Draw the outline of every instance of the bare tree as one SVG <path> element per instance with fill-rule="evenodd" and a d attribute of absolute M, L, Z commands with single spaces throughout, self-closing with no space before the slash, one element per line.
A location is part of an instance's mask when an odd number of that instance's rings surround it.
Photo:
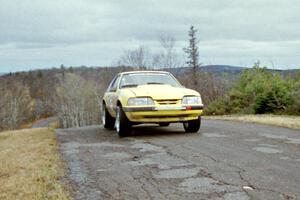
<path fill-rule="evenodd" d="M 148 64 L 149 57 L 150 53 L 148 48 L 144 46 L 141 46 L 136 49 L 132 50 L 127 50 L 121 58 L 120 57 L 119 64 L 122 65 L 134 67 L 138 69 L 142 69 L 147 68 Z"/>
<path fill-rule="evenodd" d="M 221 79 L 214 76 L 213 74 L 209 73 L 197 73 L 198 84 L 196 88 L 193 89 L 195 89 L 200 92 L 201 96 L 202 94 L 202 99 L 205 105 L 206 105 L 220 97 L 224 96 L 227 91 L 228 91 L 230 83 L 226 82 L 226 79 Z M 191 80 L 191 76 L 190 72 L 187 73 L 179 76 L 178 78 L 182 84 L 189 88 L 194 88 L 194 84 Z"/>
<path fill-rule="evenodd" d="M 4 129 L 5 127 L 5 123 L 4 125 L 5 121 L 4 118 L 6 114 L 5 114 L 6 112 L 5 107 L 7 99 L 6 98 L 6 91 L 4 86 L 2 82 L 0 85 L 0 131 Z"/>
<path fill-rule="evenodd" d="M 168 68 L 175 68 L 180 65 L 178 61 L 177 56 L 175 50 L 175 44 L 176 42 L 175 37 L 170 34 L 166 33 L 164 33 L 159 36 L 158 40 L 162 48 L 163 49 L 159 52 L 153 53 L 151 56 L 151 64 L 153 68 L 161 68 L 159 69 Z"/>
<path fill-rule="evenodd" d="M 163 52 L 159 53 L 157 53 L 152 55 L 151 65 L 153 69 L 159 69 L 164 68 L 165 64 L 164 66 L 164 60 L 165 56 Z"/>
<path fill-rule="evenodd" d="M 34 101 L 30 95 L 29 88 L 22 84 L 17 81 L 11 81 L 6 83 L 1 83 L 0 92 L 1 97 L 0 100 L 0 129 L 14 129 L 18 128 L 21 124 L 25 122 L 31 117 L 34 105 Z"/>
<path fill-rule="evenodd" d="M 85 80 L 79 76 L 72 74 L 66 73 L 64 78 L 60 79 L 60 83 L 56 90 L 56 94 L 54 104 L 54 108 L 60 120 L 62 127 L 66 128 L 69 127 L 77 127 L 89 125 L 94 124 L 98 124 L 100 121 L 100 108 L 98 104 L 98 100 L 95 94 L 96 89 L 93 84 L 93 83 Z"/>
<path fill-rule="evenodd" d="M 159 41 L 164 50 L 164 52 L 161 57 L 161 58 L 163 61 L 163 68 L 173 68 L 176 66 L 176 62 L 175 60 L 176 56 L 174 48 L 175 48 L 175 41 L 176 43 L 175 37 L 171 35 L 166 33 L 167 34 L 162 34 L 159 39 Z"/>

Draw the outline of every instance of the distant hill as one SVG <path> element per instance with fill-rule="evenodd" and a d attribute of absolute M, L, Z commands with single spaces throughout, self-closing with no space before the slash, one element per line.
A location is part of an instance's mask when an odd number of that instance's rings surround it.
<path fill-rule="evenodd" d="M 236 66 L 224 65 L 205 65 L 207 66 L 203 66 L 198 69 L 201 71 L 215 73 L 222 73 L 226 72 L 235 73 L 240 73 L 244 70 L 248 68 Z"/>
<path fill-rule="evenodd" d="M 96 77 L 104 73 L 106 74 L 108 73 L 112 76 L 119 72 L 126 71 L 133 71 L 135 68 L 125 66 L 113 67 L 105 67 L 97 66 L 91 67 L 82 66 L 78 67 L 63 68 L 63 70 L 60 68 L 34 70 L 26 72 L 4 73 L 0 73 L 3 78 L 12 76 L 16 78 L 22 76 L 20 77 L 33 76 L 38 76 L 45 75 L 48 77 L 52 77 L 63 72 L 69 73 L 75 73 L 84 77 L 92 77 L 90 76 Z M 199 67 L 199 72 L 210 73 L 217 77 L 224 78 L 232 80 L 237 78 L 243 71 L 247 69 L 252 69 L 250 68 L 237 66 L 225 65 L 206 65 Z M 180 68 L 158 69 L 155 70 L 161 70 L 168 71 L 174 75 L 179 76 L 192 68 L 186 67 L 178 67 Z M 285 76 L 288 75 L 292 76 L 298 73 L 300 73 L 300 69 L 281 70 L 277 69 L 267 69 L 271 71 L 279 73 Z"/>
<path fill-rule="evenodd" d="M 199 67 L 199 71 L 202 72 L 211 73 L 218 76 L 219 75 L 225 75 L 223 74 L 232 75 L 237 75 L 241 74 L 244 70 L 248 69 L 252 69 L 250 68 L 237 66 L 225 65 L 207 65 Z M 277 72 L 282 74 L 283 75 L 296 74 L 294 73 L 300 72 L 300 69 L 278 70 L 280 69 L 267 69 L 273 72 Z M 168 71 L 172 73 L 172 74 L 179 75 L 185 72 L 191 68 L 184 67 L 180 67 L 182 68 L 177 68 L 165 69 Z"/>
<path fill-rule="evenodd" d="M 224 65 L 207 65 L 199 67 L 199 71 L 202 72 L 211 73 L 218 76 L 219 75 L 229 74 L 232 75 L 237 75 L 243 72 L 243 70 L 248 69 L 248 68 L 236 66 Z M 179 75 L 186 72 L 186 71 L 190 69 L 191 68 L 184 67 L 180 67 L 182 68 L 175 68 L 167 69 L 167 71 L 168 71 L 175 75 Z"/>

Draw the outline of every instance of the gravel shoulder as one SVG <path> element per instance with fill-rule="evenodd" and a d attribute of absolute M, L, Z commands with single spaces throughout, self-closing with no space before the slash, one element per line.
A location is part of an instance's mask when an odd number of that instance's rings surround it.
<path fill-rule="evenodd" d="M 119 138 L 114 131 L 107 131 L 101 126 L 93 126 L 75 129 L 57 129 L 57 136 L 60 146 L 60 150 L 69 168 L 67 179 L 75 185 L 73 195 L 75 199 L 226 199 L 296 199 L 300 197 L 300 147 L 300 137 L 299 130 L 289 129 L 257 124 L 215 120 L 204 120 L 199 134 L 185 134 L 182 126 L 174 124 L 169 127 L 147 126 L 139 126 L 135 128 L 132 135 L 126 138 Z"/>

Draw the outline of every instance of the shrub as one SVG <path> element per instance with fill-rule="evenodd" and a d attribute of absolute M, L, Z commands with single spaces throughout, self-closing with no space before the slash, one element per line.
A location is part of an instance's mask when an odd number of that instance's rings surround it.
<path fill-rule="evenodd" d="M 241 113 L 250 114 L 257 113 L 255 114 L 272 113 L 287 113 L 300 114 L 300 102 L 299 98 L 300 94 L 300 74 L 297 79 L 282 78 L 279 74 L 273 73 L 265 68 L 262 68 L 256 65 L 251 69 L 246 69 L 233 86 L 231 90 L 226 94 L 224 98 L 216 100 L 207 107 L 204 114 L 220 114 Z"/>

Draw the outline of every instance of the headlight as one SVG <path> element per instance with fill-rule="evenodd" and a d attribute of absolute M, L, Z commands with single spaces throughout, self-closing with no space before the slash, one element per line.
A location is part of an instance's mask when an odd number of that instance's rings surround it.
<path fill-rule="evenodd" d="M 154 103 L 152 99 L 148 97 L 142 97 L 140 98 L 130 98 L 128 101 L 128 105 L 130 106 L 134 106 L 149 105 L 154 105 Z"/>
<path fill-rule="evenodd" d="M 193 104 L 202 104 L 202 100 L 200 96 L 185 96 L 187 97 L 183 97 L 182 102 L 182 104 L 188 105 Z"/>

